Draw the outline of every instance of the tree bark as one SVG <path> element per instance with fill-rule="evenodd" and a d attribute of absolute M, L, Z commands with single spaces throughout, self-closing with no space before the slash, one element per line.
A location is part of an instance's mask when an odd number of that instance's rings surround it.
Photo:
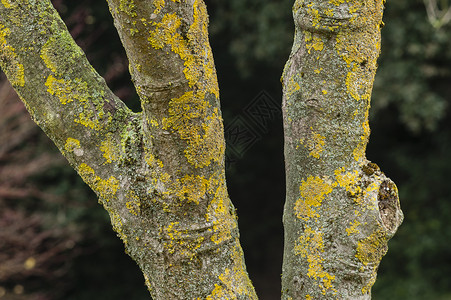
<path fill-rule="evenodd" d="M 208 37 L 208 16 L 203 1 L 157 0 L 151 1 L 107 0 L 129 60 L 131 75 L 142 104 L 142 113 L 133 113 L 110 90 L 88 62 L 49 1 L 0 0 L 0 50 L 1 66 L 36 122 L 54 142 L 88 185 L 97 193 L 100 202 L 110 214 L 112 225 L 124 243 L 127 252 L 140 266 L 153 299 L 256 299 L 256 295 L 246 272 L 234 208 L 227 194 L 224 171 L 224 140 L 216 74 Z M 387 249 L 387 243 L 403 220 L 396 185 L 364 157 L 370 131 L 368 121 L 371 91 L 380 47 L 380 28 L 382 24 L 383 0 L 329 0 L 297 0 L 293 9 L 296 29 L 294 45 L 282 77 L 287 183 L 287 196 L 284 213 L 285 243 L 282 283 L 282 299 L 369 299 L 379 263 Z"/>
<path fill-rule="evenodd" d="M 228 197 L 224 171 L 224 140 L 217 79 L 207 33 L 208 19 L 205 5 L 202 0 L 182 1 L 153 1 L 109 0 L 108 4 L 129 59 L 132 78 L 142 104 L 142 113 L 134 113 L 110 91 L 103 80 L 90 65 L 82 51 L 74 42 L 50 1 L 2 0 L 0 6 L 0 50 L 1 66 L 36 122 L 54 142 L 69 162 L 99 197 L 99 201 L 109 213 L 113 227 L 123 241 L 127 252 L 140 266 L 153 299 L 257 299 L 247 274 L 240 244 L 235 210 Z"/>
<path fill-rule="evenodd" d="M 380 171 L 378 166 L 366 159 L 365 152 L 370 132 L 368 120 L 371 93 L 380 47 L 380 30 L 382 26 L 383 0 L 332 0 L 328 1 L 314 0 L 296 0 L 293 10 L 296 31 L 292 51 L 283 72 L 283 102 L 287 193 L 284 211 L 285 243 L 282 282 L 282 299 L 371 299 L 371 286 L 375 283 L 378 266 L 387 249 L 387 242 L 394 234 L 404 218 L 400 209 L 396 185 Z"/>

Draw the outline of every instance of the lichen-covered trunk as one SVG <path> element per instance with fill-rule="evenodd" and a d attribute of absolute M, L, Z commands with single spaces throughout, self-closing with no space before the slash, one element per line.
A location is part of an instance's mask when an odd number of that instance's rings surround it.
<path fill-rule="evenodd" d="M 309 0 L 296 0 L 293 9 L 296 33 L 292 51 L 283 73 L 283 103 L 287 192 L 284 213 L 285 243 L 282 282 L 282 299 L 371 299 L 371 286 L 375 283 L 378 266 L 387 249 L 387 242 L 394 234 L 403 219 L 395 184 L 379 170 L 378 166 L 365 158 L 365 151 L 370 132 L 368 121 L 371 93 L 380 47 L 380 30 L 382 26 L 383 0 Z"/>
<path fill-rule="evenodd" d="M 140 266 L 153 299 L 257 299 L 247 274 L 241 249 L 235 211 L 227 193 L 224 170 L 224 141 L 217 80 L 207 32 L 208 20 L 205 4 L 200 0 L 156 0 L 152 1 L 108 0 L 109 6 L 129 59 L 132 78 L 142 104 L 142 113 L 133 113 L 109 89 L 102 78 L 97 74 L 73 40 L 49 0 L 36 1 L 20 0 L 0 0 L 0 65 L 36 122 L 55 143 L 70 163 L 98 196 L 101 203 L 109 213 L 113 227 L 123 241 L 127 252 Z"/>

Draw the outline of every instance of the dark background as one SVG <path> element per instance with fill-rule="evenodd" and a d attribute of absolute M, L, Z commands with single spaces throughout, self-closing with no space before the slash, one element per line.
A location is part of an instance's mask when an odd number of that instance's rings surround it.
<path fill-rule="evenodd" d="M 374 86 L 370 123 L 372 132 L 366 155 L 397 183 L 405 219 L 397 234 L 389 245 L 389 252 L 382 262 L 373 291 L 373 299 L 451 299 L 451 195 L 450 173 L 451 169 L 451 118 L 449 107 L 451 100 L 451 25 L 429 20 L 423 0 L 391 0 L 386 3 L 379 68 Z M 58 153 L 54 146 L 32 122 L 3 76 L 0 83 L 0 299 L 24 299 L 41 300 L 64 299 L 149 299 L 141 273 L 133 261 L 126 255 L 121 242 L 112 230 L 107 216 L 92 193 Z M 280 279 L 283 243 L 282 212 L 285 195 L 282 120 L 278 110 L 281 100 L 280 76 L 291 49 L 294 28 L 291 13 L 292 0 L 267 1 L 249 0 L 206 0 L 210 15 L 210 33 L 220 87 L 222 108 L 227 139 L 227 178 L 230 195 L 238 211 L 242 245 L 245 252 L 248 270 L 261 299 L 278 299 L 280 295 Z M 53 0 L 55 7 L 59 10 L 76 41 L 87 53 L 88 58 L 116 94 L 135 110 L 139 112 L 139 104 L 128 74 L 128 64 L 105 1 L 79 1 Z M 254 122 L 249 111 L 256 108 L 266 116 L 264 122 Z M 238 142 L 234 134 L 237 128 L 244 130 L 246 137 Z M 262 103 L 274 105 L 268 111 Z"/>

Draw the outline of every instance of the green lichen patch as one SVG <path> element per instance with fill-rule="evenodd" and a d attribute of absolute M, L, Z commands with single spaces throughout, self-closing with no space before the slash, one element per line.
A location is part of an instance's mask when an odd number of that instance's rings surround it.
<path fill-rule="evenodd" d="M 120 134 L 120 144 L 121 150 L 120 160 L 122 164 L 130 165 L 140 160 L 141 156 L 142 146 L 142 138 L 141 125 L 138 119 L 133 119 L 130 123 L 125 126 Z"/>
<path fill-rule="evenodd" d="M 128 15 L 132 17 L 136 17 L 137 15 L 137 14 L 135 10 L 135 5 L 133 0 L 120 0 L 119 6 L 119 10 L 126 13 Z"/>
<path fill-rule="evenodd" d="M 51 35 L 41 50 L 41 57 L 47 67 L 56 75 L 64 75 L 78 64 L 79 58 L 83 56 L 83 52 L 73 39 L 65 27 L 61 26 L 61 24 L 55 20 L 51 26 L 53 35 Z"/>

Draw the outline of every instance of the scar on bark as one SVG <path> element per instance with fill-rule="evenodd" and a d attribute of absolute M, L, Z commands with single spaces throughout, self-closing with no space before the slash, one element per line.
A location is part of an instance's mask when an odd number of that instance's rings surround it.
<path fill-rule="evenodd" d="M 399 217 L 398 213 L 399 209 L 399 202 L 398 191 L 396 185 L 389 179 L 385 179 L 381 184 L 379 188 L 378 197 L 378 204 L 379 210 L 383 224 L 387 228 L 389 232 L 395 231 L 398 226 L 399 222 Z"/>
<path fill-rule="evenodd" d="M 402 213 L 400 213 L 398 190 L 394 182 L 389 178 L 382 172 L 377 164 L 370 162 L 367 164 L 362 166 L 362 171 L 369 177 L 373 175 L 373 174 L 383 179 L 379 187 L 378 194 L 378 207 L 382 223 L 385 227 L 389 233 L 394 234 L 397 229 L 403 218 Z"/>

